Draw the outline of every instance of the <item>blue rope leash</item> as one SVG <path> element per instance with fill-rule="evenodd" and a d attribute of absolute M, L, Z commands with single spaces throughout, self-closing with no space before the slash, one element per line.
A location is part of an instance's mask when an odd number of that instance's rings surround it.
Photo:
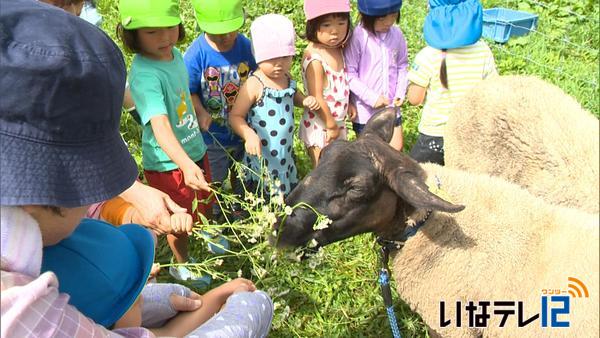
<path fill-rule="evenodd" d="M 395 250 L 399 250 L 404 246 L 404 242 L 410 237 L 415 235 L 419 228 L 425 224 L 432 212 L 432 210 L 427 210 L 426 216 L 414 226 L 406 229 L 400 241 L 393 241 L 384 239 L 380 237 L 377 238 L 377 243 L 381 245 L 381 268 L 378 280 L 380 285 L 386 311 L 391 330 L 394 338 L 401 338 L 400 332 L 393 306 L 392 297 L 389 281 L 389 271 L 388 264 L 390 251 Z M 441 187 L 441 182 L 438 176 L 436 174 L 435 178 L 438 189 Z"/>
<path fill-rule="evenodd" d="M 380 272 L 379 278 L 379 282 L 384 300 L 387 315 L 391 330 L 394 338 L 401 338 L 401 336 L 394 310 L 391 294 L 391 290 L 389 284 L 389 277 L 388 272 L 386 268 L 382 268 Z"/>

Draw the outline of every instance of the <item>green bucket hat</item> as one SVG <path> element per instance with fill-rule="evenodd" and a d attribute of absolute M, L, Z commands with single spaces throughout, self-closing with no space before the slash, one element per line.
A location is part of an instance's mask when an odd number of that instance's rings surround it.
<path fill-rule="evenodd" d="M 241 0 L 192 0 L 192 3 L 195 10 L 196 18 L 199 27 L 205 32 L 211 34 L 226 34 L 238 30 L 243 26 L 245 18 Z"/>
<path fill-rule="evenodd" d="M 123 28 L 127 30 L 150 27 L 170 27 L 175 26 L 181 23 L 179 4 L 179 0 L 120 0 L 119 5 L 120 17 Z"/>

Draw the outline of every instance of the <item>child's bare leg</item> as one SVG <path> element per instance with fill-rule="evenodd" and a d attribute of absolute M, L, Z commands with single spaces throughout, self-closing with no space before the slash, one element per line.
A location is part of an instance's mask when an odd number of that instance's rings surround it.
<path fill-rule="evenodd" d="M 391 138 L 390 144 L 393 148 L 399 151 L 401 151 L 403 146 L 403 136 L 402 127 L 401 125 L 394 128 L 392 139 Z"/>
<path fill-rule="evenodd" d="M 321 148 L 314 146 L 307 148 L 307 151 L 310 158 L 313 169 L 314 168 L 317 166 L 318 162 L 320 156 Z"/>
<path fill-rule="evenodd" d="M 182 234 L 175 235 L 169 234 L 167 236 L 167 241 L 172 251 L 176 261 L 179 263 L 183 263 L 187 262 L 188 258 L 188 236 L 186 232 Z"/>

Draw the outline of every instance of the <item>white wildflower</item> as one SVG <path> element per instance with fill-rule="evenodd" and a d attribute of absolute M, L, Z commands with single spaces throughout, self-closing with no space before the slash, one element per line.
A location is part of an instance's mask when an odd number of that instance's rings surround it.
<path fill-rule="evenodd" d="M 290 307 L 286 305 L 284 309 L 281 312 L 282 319 L 285 319 L 289 317 L 290 313 Z"/>
<path fill-rule="evenodd" d="M 313 230 L 322 230 L 328 228 L 329 226 L 332 222 L 329 218 L 325 217 L 323 217 L 313 226 Z"/>
<path fill-rule="evenodd" d="M 283 194 L 280 190 L 279 193 L 276 195 L 272 197 L 271 201 L 276 205 L 284 205 L 284 199 Z"/>
<path fill-rule="evenodd" d="M 309 248 L 313 248 L 317 246 L 318 246 L 318 242 L 313 238 L 309 243 L 308 246 Z"/>
<path fill-rule="evenodd" d="M 259 266 L 257 266 L 253 268 L 252 271 L 253 274 L 261 279 L 267 274 L 267 270 Z"/>
<path fill-rule="evenodd" d="M 217 259 L 214 261 L 214 265 L 217 266 L 221 266 L 223 263 L 223 259 Z"/>
<path fill-rule="evenodd" d="M 276 215 L 272 212 L 268 212 L 266 216 L 266 220 L 269 227 L 273 226 L 276 222 L 277 220 Z"/>
<path fill-rule="evenodd" d="M 293 208 L 290 208 L 292 207 L 286 205 L 284 209 L 285 214 L 288 215 L 288 216 L 292 214 L 293 210 Z"/>
<path fill-rule="evenodd" d="M 302 258 L 303 254 L 301 251 L 299 254 L 293 252 L 289 252 L 287 255 L 287 258 L 294 261 L 299 262 L 301 261 L 301 256 Z"/>
<path fill-rule="evenodd" d="M 257 243 L 257 239 L 254 237 L 252 237 L 248 239 L 248 242 L 252 244 L 253 244 Z"/>
<path fill-rule="evenodd" d="M 237 272 L 238 279 L 239 278 L 243 277 L 242 276 L 242 271 L 240 268 Z"/>

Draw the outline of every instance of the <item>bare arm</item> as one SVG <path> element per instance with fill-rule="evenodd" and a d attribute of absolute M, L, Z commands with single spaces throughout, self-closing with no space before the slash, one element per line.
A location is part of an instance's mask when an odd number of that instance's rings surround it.
<path fill-rule="evenodd" d="M 315 111 L 319 116 L 324 123 L 325 121 L 326 128 L 334 128 L 338 126 L 332 116 L 323 96 L 324 78 L 324 71 L 320 61 L 315 60 L 309 64 L 306 70 L 306 85 L 308 94 L 315 97 L 321 108 Z"/>
<path fill-rule="evenodd" d="M 247 291 L 254 291 L 256 289 L 252 282 L 246 279 L 238 278 L 209 291 L 202 296 L 202 306 L 197 310 L 190 312 L 182 312 L 167 322 L 163 327 L 150 330 L 157 336 L 169 336 L 182 337 L 188 334 L 207 321 L 215 314 L 219 311 L 226 301 L 234 292 Z"/>
<path fill-rule="evenodd" d="M 199 124 L 200 128 L 204 131 L 208 130 L 212 122 L 212 118 L 210 114 L 206 110 L 202 104 L 200 99 L 197 94 L 191 94 L 191 98 L 192 102 Z"/>
<path fill-rule="evenodd" d="M 185 184 L 191 188 L 197 190 L 210 190 L 202 172 L 202 171 L 187 154 L 173 133 L 172 128 L 167 115 L 157 115 L 159 116 L 152 117 L 150 121 L 153 133 L 160 147 L 167 155 L 182 171 L 184 175 Z"/>
<path fill-rule="evenodd" d="M 312 111 L 317 111 L 320 107 L 318 103 L 318 102 L 314 96 L 305 96 L 303 92 L 301 90 L 297 89 L 295 93 L 293 98 L 295 107 L 305 107 Z"/>
<path fill-rule="evenodd" d="M 260 140 L 258 136 L 246 121 L 246 119 L 248 112 L 252 106 L 259 98 L 262 86 L 255 77 L 250 77 L 241 87 L 235 102 L 229 115 L 229 123 L 234 132 L 240 136 L 245 142 L 245 149 L 248 154 L 260 156 L 261 152 Z"/>
<path fill-rule="evenodd" d="M 417 85 L 413 83 L 411 83 L 408 88 L 408 91 L 407 96 L 408 100 L 411 105 L 420 105 L 424 102 L 426 95 L 426 88 Z"/>

